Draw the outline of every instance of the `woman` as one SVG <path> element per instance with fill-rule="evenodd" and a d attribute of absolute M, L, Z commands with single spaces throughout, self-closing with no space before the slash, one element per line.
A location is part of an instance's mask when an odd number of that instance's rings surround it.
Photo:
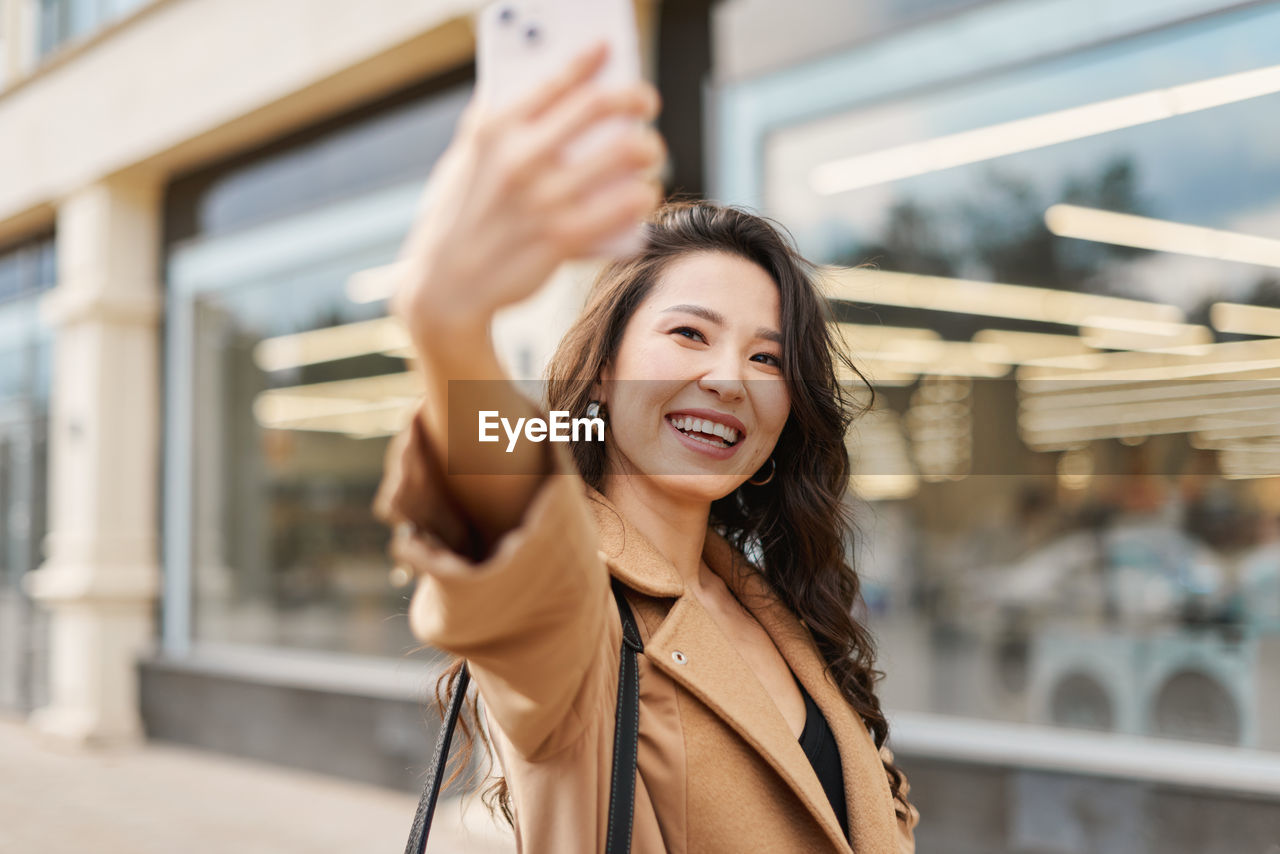
<path fill-rule="evenodd" d="M 659 103 L 650 86 L 603 94 L 589 82 L 604 56 L 598 49 L 526 101 L 498 114 L 473 103 L 433 177 L 433 204 L 406 244 L 407 275 L 394 303 L 412 336 L 427 385 L 427 397 L 411 424 L 392 445 L 375 510 L 396 528 L 392 557 L 420 580 L 409 613 L 417 637 L 469 661 L 505 778 L 499 795 L 525 852 L 600 851 L 606 830 L 621 630 L 608 579 L 621 580 L 644 639 L 633 851 L 911 852 L 917 813 L 907 802 L 908 786 L 883 744 L 888 728 L 875 695 L 870 638 L 851 616 L 859 583 L 844 554 L 849 524 L 841 508 L 849 468 L 843 438 L 852 410 L 837 382 L 826 307 L 808 267 L 771 225 L 756 216 L 708 204 L 659 205 L 652 176 L 664 154 L 660 138 L 639 124 L 585 163 L 560 159 L 563 144 L 601 118 L 653 118 Z M 561 261 L 581 255 L 648 216 L 649 246 L 641 255 L 608 266 L 549 366 L 548 409 L 600 413 L 608 425 L 604 440 L 566 444 L 478 442 L 477 413 L 489 409 L 512 421 L 538 414 L 505 377 L 488 334 L 494 311 L 535 292 Z"/>

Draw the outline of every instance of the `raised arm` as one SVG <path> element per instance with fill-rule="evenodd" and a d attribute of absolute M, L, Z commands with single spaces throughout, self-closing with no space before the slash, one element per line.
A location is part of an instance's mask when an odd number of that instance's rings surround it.
<path fill-rule="evenodd" d="M 592 247 L 632 226 L 658 204 L 660 193 L 653 178 L 664 151 L 660 138 L 641 123 L 585 161 L 567 162 L 560 156 L 565 144 L 603 118 L 652 118 L 659 103 L 650 85 L 604 93 L 589 82 L 604 57 L 600 50 L 584 57 L 532 97 L 498 113 L 473 100 L 428 184 L 427 203 L 401 254 L 406 271 L 392 306 L 409 330 L 426 384 L 426 397 L 410 425 L 392 442 L 374 512 L 396 528 L 391 556 L 418 579 L 409 614 L 411 629 L 420 640 L 465 658 L 494 718 L 514 747 L 529 758 L 545 757 L 571 742 L 585 717 L 571 710 L 603 700 L 617 655 L 601 656 L 606 639 L 616 645 L 620 629 L 609 622 L 608 572 L 596 551 L 596 533 L 582 485 L 564 444 L 525 443 L 508 455 L 504 443 L 479 443 L 476 416 L 483 408 L 513 419 L 536 413 L 500 368 L 489 329 L 495 311 L 535 293 L 562 261 L 587 255 Z"/>
<path fill-rule="evenodd" d="M 504 443 L 479 443 L 476 416 L 481 408 L 520 418 L 535 413 L 502 371 L 489 332 L 496 310 L 534 294 L 563 261 L 588 255 L 591 247 L 631 226 L 659 204 L 661 192 L 654 177 L 665 150 L 659 135 L 641 121 L 586 160 L 567 162 L 561 155 L 568 143 L 599 121 L 617 117 L 650 120 L 658 110 L 657 92 L 648 84 L 606 91 L 590 81 L 606 56 L 602 47 L 580 57 L 556 79 L 510 107 L 495 111 L 474 99 L 463 114 L 456 136 L 428 181 L 429 198 L 402 252 L 405 272 L 392 306 L 409 330 L 426 383 L 426 398 L 418 415 L 441 457 L 449 491 L 488 543 L 518 523 L 549 466 L 543 446 L 526 443 L 507 454 Z"/>

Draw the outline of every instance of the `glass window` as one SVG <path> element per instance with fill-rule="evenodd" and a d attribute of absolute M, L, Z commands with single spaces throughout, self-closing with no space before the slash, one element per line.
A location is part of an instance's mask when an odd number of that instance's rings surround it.
<path fill-rule="evenodd" d="M 420 93 L 410 93 L 410 100 L 400 98 L 366 116 L 346 117 L 332 126 L 306 131 L 294 140 L 269 147 L 236 164 L 183 178 L 172 187 L 170 225 L 172 240 L 229 233 L 382 186 L 393 185 L 423 174 L 425 164 L 433 163 L 451 139 L 453 126 L 471 92 L 470 68 L 433 82 L 434 92 L 425 100 Z"/>
<path fill-rule="evenodd" d="M 370 512 L 390 438 L 405 422 L 421 392 L 405 361 L 408 340 L 386 314 L 385 295 L 369 293 L 370 276 L 352 277 L 391 264 L 414 213 L 430 166 L 449 139 L 470 89 L 452 81 L 354 118 L 225 169 L 183 179 L 169 194 L 168 436 L 166 520 L 166 571 L 191 584 L 190 613 L 180 595 L 166 598 L 166 642 L 271 645 L 360 654 L 400 656 L 418 646 L 407 627 L 408 589 L 392 586 L 387 558 L 388 531 Z"/>
<path fill-rule="evenodd" d="M 0 253 L 0 709 L 24 714 L 48 700 L 42 659 L 47 650 L 47 616 L 22 592 L 21 578 L 39 564 L 47 528 L 47 464 L 49 387 L 53 335 L 40 319 L 38 291 L 46 280 L 33 272 L 41 268 L 33 259 L 52 256 L 52 238 Z"/>
<path fill-rule="evenodd" d="M 0 442 L 7 455 L 0 462 L 0 549 L 0 578 L 15 585 L 22 574 L 34 568 L 38 550 L 43 537 L 45 467 L 42 463 L 47 433 L 52 334 L 40 321 L 36 299 L 26 299 L 0 304 Z"/>
<path fill-rule="evenodd" d="M 877 407 L 851 433 L 868 537 L 859 550 L 867 607 L 883 648 L 885 703 L 896 708 L 1280 750 L 1280 718 L 1269 711 L 1280 694 L 1280 210 L 1280 7 L 1265 4 L 926 90 L 771 132 L 764 148 L 766 210 L 793 230 L 807 255 L 829 265 L 848 346 L 879 389 Z"/>
<path fill-rule="evenodd" d="M 387 531 L 369 512 L 382 469 L 387 437 L 412 401 L 416 388 L 402 358 L 385 354 L 384 305 L 351 303 L 344 290 L 349 275 L 367 264 L 357 256 L 200 296 L 195 304 L 194 629 L 198 640 L 294 646 L 358 653 L 397 655 L 415 647 L 403 616 L 405 592 L 390 585 L 386 557 Z M 340 350 L 328 355 L 318 350 L 337 342 Z M 404 389 L 388 395 L 389 384 Z"/>
<path fill-rule="evenodd" d="M 0 251 L 0 303 L 53 287 L 56 282 L 56 260 L 52 235 L 25 241 Z"/>
<path fill-rule="evenodd" d="M 41 56 L 46 55 L 68 42 L 82 38 L 139 8 L 151 0 L 40 0 L 39 43 Z"/>

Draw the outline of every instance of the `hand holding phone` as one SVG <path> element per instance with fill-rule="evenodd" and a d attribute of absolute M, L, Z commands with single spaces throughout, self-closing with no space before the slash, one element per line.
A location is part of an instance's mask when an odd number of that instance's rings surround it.
<path fill-rule="evenodd" d="M 423 195 L 424 203 L 401 252 L 403 274 L 391 309 L 404 320 L 420 354 L 429 359 L 433 351 L 467 348 L 484 339 L 494 312 L 535 293 L 562 261 L 598 255 L 601 248 L 627 234 L 660 203 L 663 192 L 654 178 L 666 154 L 661 138 L 647 123 L 656 116 L 660 102 L 653 87 L 645 82 L 609 89 L 596 83 L 611 50 L 603 43 L 580 54 L 531 91 L 504 101 L 490 89 L 480 90 L 461 116 L 455 137 L 433 169 Z M 611 124 L 621 129 L 602 144 L 587 135 Z"/>
<path fill-rule="evenodd" d="M 477 90 L 490 108 L 500 110 L 522 99 L 555 77 L 578 56 L 601 43 L 607 46 L 607 55 L 591 82 L 605 91 L 619 91 L 642 83 L 637 31 L 632 0 L 499 0 L 481 11 L 477 39 Z M 624 137 L 628 129 L 640 120 L 612 117 L 597 122 L 565 146 L 565 156 L 569 162 L 582 162 Z M 630 228 L 595 247 L 598 254 L 609 256 L 632 255 L 644 246 L 644 231 L 637 222 Z"/>

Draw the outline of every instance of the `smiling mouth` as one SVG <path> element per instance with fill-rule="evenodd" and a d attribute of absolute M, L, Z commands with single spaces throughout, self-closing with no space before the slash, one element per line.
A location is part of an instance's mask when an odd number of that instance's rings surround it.
<path fill-rule="evenodd" d="M 682 433 L 690 438 L 704 443 L 712 447 L 723 448 L 734 447 L 742 438 L 731 428 L 727 428 L 702 419 L 695 419 L 682 416 L 678 417 L 666 416 L 666 420 Z M 717 429 L 724 429 L 730 431 L 729 435 L 733 436 L 732 442 L 727 436 L 722 436 L 715 432 L 709 432 Z"/>

